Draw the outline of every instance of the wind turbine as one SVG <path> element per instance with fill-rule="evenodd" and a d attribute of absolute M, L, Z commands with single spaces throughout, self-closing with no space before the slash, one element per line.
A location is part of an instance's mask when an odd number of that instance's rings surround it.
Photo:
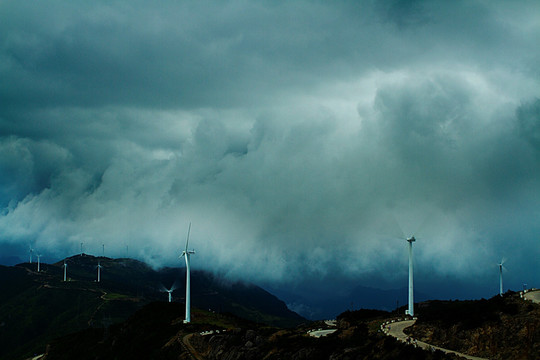
<path fill-rule="evenodd" d="M 41 254 L 37 254 L 37 272 L 40 272 L 40 257 L 42 256 Z"/>
<path fill-rule="evenodd" d="M 414 317 L 414 282 L 413 259 L 413 242 L 417 241 L 415 235 L 408 237 L 406 236 L 398 220 L 393 216 L 391 216 L 389 225 L 395 232 L 396 230 L 400 233 L 394 235 L 395 238 L 406 240 L 408 243 L 408 270 L 409 274 L 408 283 L 408 308 L 405 313 L 413 317 Z M 421 230 L 424 230 L 427 225 L 431 223 L 434 214 L 430 212 L 423 220 L 418 227 L 416 231 L 411 234 L 416 234 L 418 235 Z"/>
<path fill-rule="evenodd" d="M 67 263 L 65 259 L 64 261 L 64 265 L 63 263 L 64 271 L 64 276 L 63 281 L 66 282 L 67 280 Z"/>
<path fill-rule="evenodd" d="M 413 252 L 412 248 L 413 242 L 417 241 L 413 235 L 409 238 L 405 240 L 409 243 L 409 270 L 408 293 L 408 313 L 410 316 L 414 316 L 414 293 L 413 282 L 414 284 L 413 277 Z"/>
<path fill-rule="evenodd" d="M 499 282 L 500 288 L 499 295 L 502 296 L 503 296 L 503 268 L 506 268 L 503 266 L 505 261 L 504 259 L 501 259 L 500 263 L 498 263 L 499 271 Z"/>
<path fill-rule="evenodd" d="M 190 255 L 195 254 L 195 250 L 188 250 L 189 236 L 190 235 L 191 223 L 189 225 L 187 237 L 185 250 L 184 250 L 179 258 L 185 257 L 186 267 L 186 299 L 185 304 L 186 302 L 185 318 L 184 323 L 188 323 L 191 321 L 190 314 Z"/>
<path fill-rule="evenodd" d="M 98 261 L 97 270 L 97 282 L 100 282 L 100 269 L 103 267 L 99 264 L 101 263 Z"/>
<path fill-rule="evenodd" d="M 80 245 L 81 253 L 81 257 L 83 254 L 83 242 L 81 242 Z"/>
<path fill-rule="evenodd" d="M 29 253 L 29 262 L 31 265 L 32 261 L 32 255 L 34 250 L 31 246 L 30 244 Z"/>
<path fill-rule="evenodd" d="M 172 293 L 176 288 L 176 287 L 174 284 L 170 289 L 166 289 L 164 286 L 162 292 L 167 292 L 168 294 L 168 302 L 171 303 L 172 301 Z"/>
<path fill-rule="evenodd" d="M 406 237 L 398 221 L 394 217 L 394 222 L 398 229 L 401 234 L 400 238 L 406 240 L 408 243 L 408 291 L 408 308 L 405 313 L 413 317 L 414 317 L 414 281 L 413 258 L 413 244 L 416 240 L 415 236 Z M 421 224 L 417 231 L 427 224 L 429 217 L 427 217 Z"/>
<path fill-rule="evenodd" d="M 102 255 L 104 258 L 105 254 L 105 244 L 102 244 Z"/>

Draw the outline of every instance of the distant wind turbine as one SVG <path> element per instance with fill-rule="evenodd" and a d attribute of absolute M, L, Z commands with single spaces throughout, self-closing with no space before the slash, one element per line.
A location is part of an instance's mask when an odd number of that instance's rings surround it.
<path fill-rule="evenodd" d="M 67 263 L 64 259 L 64 265 L 63 263 L 64 271 L 64 276 L 63 281 L 66 282 L 67 280 Z"/>
<path fill-rule="evenodd" d="M 173 288 L 167 289 L 165 287 L 164 292 L 165 292 L 169 293 L 168 294 L 168 302 L 171 303 L 172 301 L 172 293 L 175 289 L 175 286 L 171 287 Z"/>
<path fill-rule="evenodd" d="M 41 254 L 37 254 L 37 272 L 40 272 L 40 257 L 42 256 Z"/>
<path fill-rule="evenodd" d="M 105 254 L 105 246 L 106 245 L 102 244 L 102 255 L 104 258 Z"/>
<path fill-rule="evenodd" d="M 80 251 L 82 257 L 83 254 L 83 242 L 81 242 L 80 245 Z"/>
<path fill-rule="evenodd" d="M 163 285 L 161 285 L 160 290 L 162 292 L 167 292 L 168 294 L 168 301 L 169 303 L 172 302 L 172 292 L 177 289 L 177 281 L 175 281 L 171 287 L 172 288 L 167 288 Z"/>
<path fill-rule="evenodd" d="M 191 321 L 190 314 L 190 255 L 195 254 L 195 250 L 188 250 L 188 246 L 191 226 L 191 222 L 189 225 L 187 237 L 185 250 L 184 250 L 179 258 L 185 257 L 186 267 L 186 299 L 185 304 L 186 302 L 185 318 L 184 323 L 188 323 Z"/>
<path fill-rule="evenodd" d="M 504 259 L 501 259 L 500 263 L 498 263 L 499 271 L 499 282 L 500 288 L 499 295 L 502 296 L 503 296 L 503 270 L 505 267 L 503 266 L 505 261 Z"/>
<path fill-rule="evenodd" d="M 32 261 L 32 255 L 34 250 L 30 244 L 29 253 L 29 262 L 31 265 Z"/>
<path fill-rule="evenodd" d="M 100 269 L 103 267 L 99 264 L 101 263 L 98 261 L 97 270 L 97 282 L 100 282 Z"/>

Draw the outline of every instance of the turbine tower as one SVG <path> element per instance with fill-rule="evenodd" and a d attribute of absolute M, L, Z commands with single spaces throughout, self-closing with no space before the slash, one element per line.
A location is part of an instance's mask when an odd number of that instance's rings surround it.
<path fill-rule="evenodd" d="M 64 265 L 63 263 L 64 271 L 64 276 L 63 281 L 66 282 L 67 280 L 67 264 L 65 260 L 64 261 Z"/>
<path fill-rule="evenodd" d="M 172 288 L 167 288 L 163 285 L 161 285 L 160 290 L 162 292 L 167 292 L 168 294 L 168 301 L 169 303 L 172 302 L 172 293 L 177 287 L 177 282 L 175 281 L 171 287 Z"/>
<path fill-rule="evenodd" d="M 40 257 L 42 256 L 41 254 L 37 254 L 37 272 L 40 272 Z"/>
<path fill-rule="evenodd" d="M 503 296 L 503 268 L 504 260 L 500 260 L 502 261 L 498 264 L 499 270 L 499 282 L 500 288 L 499 295 L 502 296 Z"/>
<path fill-rule="evenodd" d="M 99 264 L 101 263 L 98 261 L 97 270 L 97 282 L 100 282 L 100 269 L 103 267 Z"/>
<path fill-rule="evenodd" d="M 32 255 L 34 250 L 31 246 L 30 244 L 29 255 L 29 262 L 31 265 L 32 261 Z"/>
<path fill-rule="evenodd" d="M 104 258 L 105 254 L 105 244 L 102 244 L 102 255 Z"/>
<path fill-rule="evenodd" d="M 182 255 L 178 258 L 185 257 L 186 267 L 186 299 L 185 303 L 186 305 L 185 318 L 184 323 L 188 323 L 191 321 L 190 314 L 190 255 L 195 254 L 195 250 L 188 250 L 189 237 L 190 233 L 191 223 L 189 225 L 185 249 L 182 253 Z M 169 295 L 170 297 L 170 292 Z"/>
<path fill-rule="evenodd" d="M 406 240 L 409 244 L 409 275 L 408 298 L 408 309 L 407 313 L 411 316 L 414 316 L 414 299 L 413 276 L 413 255 L 412 248 L 413 242 L 417 241 L 416 240 L 414 236 L 411 237 Z"/>

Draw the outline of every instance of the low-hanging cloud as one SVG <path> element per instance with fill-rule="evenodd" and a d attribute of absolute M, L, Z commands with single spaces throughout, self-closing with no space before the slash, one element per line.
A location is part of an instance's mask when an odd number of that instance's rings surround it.
<path fill-rule="evenodd" d="M 156 266 L 175 264 L 184 242 L 189 222 L 193 222 L 191 243 L 197 250 L 195 265 L 239 278 L 294 282 L 336 273 L 348 277 L 380 274 L 391 282 L 404 274 L 405 246 L 396 238 L 417 233 L 416 260 L 434 276 L 454 275 L 469 278 L 489 272 L 489 266 L 503 256 L 514 259 L 516 272 L 529 275 L 540 252 L 537 245 L 540 161 L 540 87 L 537 69 L 538 51 L 528 39 L 540 31 L 528 7 L 537 7 L 533 2 L 513 9 L 524 21 L 505 16 L 506 3 L 486 8 L 480 2 L 423 4 L 388 1 L 376 5 L 366 2 L 359 5 L 194 2 L 166 3 L 150 11 L 144 3 L 71 4 L 54 3 L 51 9 L 8 2 L 2 5 L 5 22 L 1 22 L 0 87 L 0 244 L 29 244 L 59 257 L 75 253 L 83 241 L 88 252 L 100 253 L 102 243 L 110 256 L 134 255 Z"/>

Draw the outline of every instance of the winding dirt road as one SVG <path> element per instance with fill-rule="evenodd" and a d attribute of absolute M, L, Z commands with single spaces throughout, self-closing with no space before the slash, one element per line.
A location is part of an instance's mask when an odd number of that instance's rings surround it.
<path fill-rule="evenodd" d="M 189 334 L 185 336 L 184 336 L 182 340 L 182 342 L 185 348 L 188 352 L 191 358 L 197 360 L 207 360 L 191 345 L 190 341 L 191 337 L 195 334 Z"/>
<path fill-rule="evenodd" d="M 388 325 L 389 326 L 387 334 L 394 337 L 400 341 L 407 342 L 409 336 L 404 333 L 403 330 L 408 327 L 412 326 L 416 320 L 405 320 L 407 321 L 395 322 Z M 423 349 L 428 351 L 434 349 L 442 351 L 445 353 L 458 355 L 458 356 L 473 360 L 489 360 L 485 358 L 476 357 L 451 350 L 442 348 L 422 342 L 423 341 L 411 340 Z"/>

